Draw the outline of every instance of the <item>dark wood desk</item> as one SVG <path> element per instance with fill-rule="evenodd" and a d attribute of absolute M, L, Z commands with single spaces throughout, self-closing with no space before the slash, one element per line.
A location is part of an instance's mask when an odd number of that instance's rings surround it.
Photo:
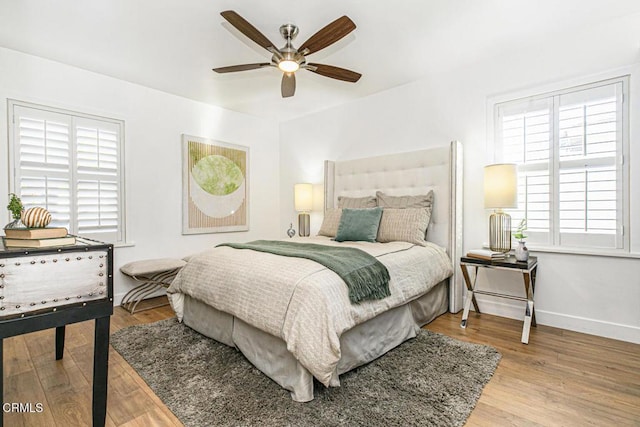
<path fill-rule="evenodd" d="M 536 326 L 534 306 L 534 300 L 535 284 L 537 269 L 537 257 L 532 256 L 525 262 L 516 261 L 512 255 L 502 260 L 495 260 L 491 261 L 467 257 L 462 257 L 460 263 L 467 289 L 467 294 L 461 324 L 461 328 L 466 328 L 471 303 L 473 303 L 476 313 L 481 313 L 474 294 L 481 294 L 504 298 L 507 298 L 526 302 L 525 314 L 521 342 L 528 345 L 530 326 Z M 521 272 L 523 276 L 526 297 L 504 294 L 476 289 L 476 282 L 479 268 L 485 268 L 502 270 L 517 271 Z M 474 282 L 471 282 L 467 267 L 470 266 L 475 268 Z"/>
<path fill-rule="evenodd" d="M 2 362 L 4 338 L 51 328 L 56 328 L 55 360 L 61 360 L 64 354 L 65 325 L 95 319 L 92 413 L 94 427 L 105 425 L 106 413 L 110 317 L 113 313 L 113 245 L 78 237 L 76 245 L 42 249 L 28 249 L 6 248 L 0 244 L 0 361 Z M 0 395 L 3 394 L 4 364 L 0 362 Z M 4 410 L 0 410 L 0 427 L 2 427 Z M 4 408 L 4 396 L 0 400 L 0 408 Z"/>

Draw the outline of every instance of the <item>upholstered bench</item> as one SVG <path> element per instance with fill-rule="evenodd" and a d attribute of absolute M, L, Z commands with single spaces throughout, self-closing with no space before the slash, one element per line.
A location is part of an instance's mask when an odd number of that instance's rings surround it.
<path fill-rule="evenodd" d="M 129 291 L 122 300 L 121 306 L 133 314 L 139 302 L 156 291 L 162 288 L 168 288 L 180 270 L 186 263 L 183 259 L 164 258 L 160 259 L 152 259 L 136 261 L 125 264 L 119 269 L 122 273 L 141 283 Z M 145 308 L 144 310 L 158 307 L 167 304 L 163 304 Z"/>

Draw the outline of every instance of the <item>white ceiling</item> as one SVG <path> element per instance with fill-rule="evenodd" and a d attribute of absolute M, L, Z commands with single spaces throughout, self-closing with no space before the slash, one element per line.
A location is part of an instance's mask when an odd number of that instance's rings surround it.
<path fill-rule="evenodd" d="M 327 108 L 419 79 L 434 73 L 463 66 L 548 39 L 548 35 L 563 34 L 607 20 L 640 12 L 640 0 L 397 0 L 328 0 L 312 2 L 308 0 L 21 0 L 0 0 L 0 46 L 24 52 L 229 109 L 274 119 L 283 120 Z M 226 22 L 218 13 L 229 9 L 235 10 L 278 46 L 285 44 L 277 31 L 281 24 L 294 23 L 300 27 L 296 47 L 326 24 L 345 14 L 356 23 L 357 29 L 342 41 L 309 57 L 312 61 L 330 64 L 360 72 L 364 75 L 357 84 L 341 82 L 302 70 L 297 73 L 297 91 L 293 98 L 281 99 L 280 94 L 281 73 L 274 69 L 264 69 L 221 75 L 210 70 L 214 67 L 268 61 L 271 55 L 249 41 Z"/>

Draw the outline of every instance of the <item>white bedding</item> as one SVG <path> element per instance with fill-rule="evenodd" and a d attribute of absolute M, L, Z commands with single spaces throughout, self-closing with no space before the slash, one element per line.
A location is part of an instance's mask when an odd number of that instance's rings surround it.
<path fill-rule="evenodd" d="M 267 253 L 223 247 L 213 248 L 192 257 L 173 282 L 168 291 L 172 306 L 182 321 L 184 293 L 218 309 L 233 315 L 261 330 L 284 340 L 288 349 L 312 375 L 327 386 L 339 385 L 336 367 L 341 356 L 340 337 L 343 332 L 391 308 L 401 305 L 422 295 L 453 273 L 450 259 L 442 248 L 430 243 L 425 247 L 403 242 L 381 243 L 355 242 L 335 242 L 325 237 L 297 239 L 309 243 L 356 247 L 378 258 L 389 269 L 391 295 L 385 299 L 354 304 L 350 304 L 346 284 L 333 272 L 311 260 L 278 256 Z"/>

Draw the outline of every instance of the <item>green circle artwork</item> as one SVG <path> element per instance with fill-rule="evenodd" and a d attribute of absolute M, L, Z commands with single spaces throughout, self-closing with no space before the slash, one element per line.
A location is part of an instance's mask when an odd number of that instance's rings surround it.
<path fill-rule="evenodd" d="M 227 157 L 220 155 L 209 155 L 197 160 L 191 171 L 191 198 L 199 210 L 208 216 L 216 218 L 222 218 L 234 214 L 244 201 L 245 185 L 245 177 L 239 166 Z"/>
<path fill-rule="evenodd" d="M 239 167 L 232 161 L 224 156 L 216 155 L 209 155 L 199 160 L 193 168 L 192 172 L 194 179 L 202 189 L 211 194 L 220 196 L 230 194 L 237 190 L 242 184 L 244 177 Z"/>

